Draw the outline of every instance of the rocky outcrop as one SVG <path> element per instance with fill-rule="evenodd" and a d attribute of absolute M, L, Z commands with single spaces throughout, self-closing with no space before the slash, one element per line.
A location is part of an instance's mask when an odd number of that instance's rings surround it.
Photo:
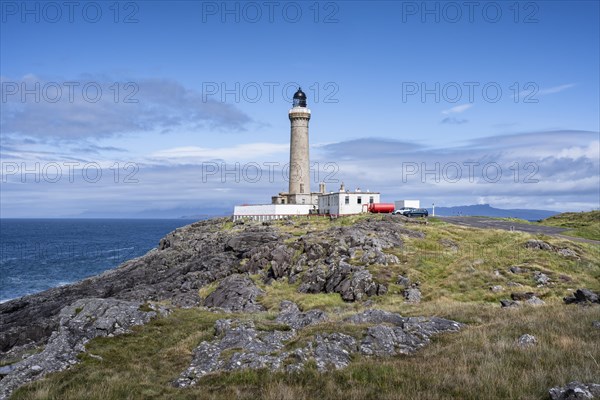
<path fill-rule="evenodd" d="M 294 329 L 300 329 L 312 325 L 327 321 L 327 314 L 320 310 L 311 310 L 304 313 L 300 311 L 300 310 L 296 304 L 290 301 L 283 301 L 280 305 L 280 312 L 276 320 L 276 322 L 287 325 Z"/>
<path fill-rule="evenodd" d="M 526 242 L 524 246 L 529 249 L 542 250 L 550 251 L 553 250 L 553 246 L 546 242 L 541 240 L 535 239 L 531 239 Z"/>
<path fill-rule="evenodd" d="M 303 277 L 299 291 L 305 293 L 318 293 L 322 292 L 331 293 L 339 293 L 344 301 L 354 301 L 361 300 L 369 296 L 386 294 L 387 288 L 385 285 L 375 283 L 370 272 L 361 266 L 353 266 L 344 261 L 340 261 L 338 265 L 322 265 L 309 269 Z"/>
<path fill-rule="evenodd" d="M 600 293 L 596 293 L 588 289 L 578 289 L 574 294 L 568 296 L 563 299 L 566 304 L 583 304 L 600 303 Z"/>
<path fill-rule="evenodd" d="M 312 310 L 303 314 L 294 303 L 286 301 L 281 303 L 281 311 L 275 322 L 289 326 L 289 330 L 283 330 L 277 325 L 273 330 L 257 329 L 254 322 L 230 319 L 217 321 L 215 325 L 215 339 L 211 341 L 204 341 L 195 349 L 191 364 L 174 383 L 175 386 L 184 387 L 196 384 L 203 376 L 215 372 L 265 368 L 272 371 L 295 371 L 302 370 L 308 361 L 314 361 L 319 371 L 344 368 L 348 366 L 356 353 L 366 356 L 393 356 L 401 354 L 411 354 L 429 343 L 431 336 L 445 332 L 457 332 L 463 326 L 459 323 L 439 318 L 407 317 L 381 310 L 369 310 L 347 317 L 342 323 L 366 325 L 360 337 L 344 333 L 341 327 L 339 332 L 321 332 L 308 337 L 304 346 L 299 348 L 289 345 L 299 336 L 301 329 L 309 325 L 315 325 L 315 329 L 322 323 L 327 321 L 327 317 L 321 310 Z"/>
<path fill-rule="evenodd" d="M 45 343 L 53 332 L 59 328 L 59 310 L 82 298 L 112 298 L 130 301 L 165 301 L 181 307 L 192 307 L 203 303 L 197 289 L 237 273 L 259 273 L 267 283 L 275 279 L 288 279 L 291 283 L 299 281 L 301 290 L 307 293 L 339 293 L 345 301 L 363 300 L 367 297 L 386 293 L 386 285 L 375 281 L 366 267 L 373 264 L 383 265 L 399 262 L 395 255 L 385 253 L 386 249 L 402 246 L 402 236 L 423 237 L 423 233 L 406 229 L 401 218 L 366 218 L 351 226 L 333 226 L 321 231 L 310 232 L 290 242 L 291 235 L 271 224 L 237 221 L 233 225 L 225 218 L 198 222 L 178 229 L 161 239 L 156 249 L 139 258 L 127 261 L 117 268 L 80 282 L 0 304 L 0 352 L 5 352 L 16 346 Z"/>
<path fill-rule="evenodd" d="M 233 251 L 224 251 L 226 242 L 238 234 L 234 232 L 223 232 L 221 228 L 226 219 L 215 219 L 200 222 L 178 229 L 166 236 L 162 242 L 162 250 L 153 250 L 141 257 L 127 261 L 117 268 L 74 284 L 51 289 L 34 295 L 24 297 L 0 304 L 0 319 L 2 323 L 0 334 L 0 351 L 4 352 L 15 346 L 27 344 L 33 342 L 44 343 L 58 327 L 60 310 L 82 298 L 113 298 L 131 301 L 170 301 L 177 306 L 191 306 L 199 304 L 198 288 L 236 272 L 240 262 Z M 255 235 L 273 238 L 275 231 L 267 227 L 256 226 L 248 229 Z"/>
<path fill-rule="evenodd" d="M 161 307 L 151 307 L 139 302 L 133 302 L 114 299 L 100 299 L 93 298 L 78 300 L 70 306 L 64 308 L 59 315 L 59 329 L 53 333 L 43 351 L 10 366 L 10 370 L 0 382 L 0 399 L 8 398 L 11 392 L 20 386 L 28 382 L 39 379 L 49 373 L 63 370 L 77 362 L 77 355 L 85 350 L 85 344 L 93 338 L 103 336 L 113 336 L 129 332 L 132 326 L 145 324 L 152 318 L 160 314 L 165 315 L 168 311 Z"/>
<path fill-rule="evenodd" d="M 600 384 L 590 383 L 582 383 L 577 381 L 573 381 L 562 387 L 555 387 L 549 390 L 550 399 L 555 400 L 559 400 L 600 399 Z"/>
<path fill-rule="evenodd" d="M 536 239 L 530 239 L 523 245 L 529 249 L 549 251 L 553 251 L 562 256 L 576 259 L 580 259 L 580 257 L 576 251 L 572 249 L 568 248 L 564 248 L 556 247 L 544 241 Z"/>
<path fill-rule="evenodd" d="M 205 307 L 214 308 L 218 308 L 230 312 L 252 312 L 265 311 L 265 308 L 257 302 L 257 298 L 265 293 L 258 288 L 250 278 L 244 275 L 238 274 L 234 274 L 222 280 L 219 284 L 215 291 L 208 295 L 203 303 Z"/>

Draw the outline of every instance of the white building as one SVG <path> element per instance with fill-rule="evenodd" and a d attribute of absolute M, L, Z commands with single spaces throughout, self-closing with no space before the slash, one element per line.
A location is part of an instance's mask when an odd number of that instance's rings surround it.
<path fill-rule="evenodd" d="M 236 220 L 244 218 L 249 218 L 254 220 L 263 221 L 286 218 L 290 216 L 303 215 L 308 215 L 313 209 L 316 213 L 316 205 L 304 204 L 263 204 L 259 205 L 243 205 L 235 206 L 234 211 L 233 219 Z"/>
<path fill-rule="evenodd" d="M 420 201 L 418 200 L 398 200 L 394 202 L 395 205 L 395 209 L 410 208 L 408 207 L 415 208 L 420 208 Z"/>
<path fill-rule="evenodd" d="M 358 189 L 352 192 L 344 190 L 343 183 L 340 191 L 319 195 L 318 200 L 318 214 L 341 215 L 358 214 L 363 212 L 367 212 L 368 205 L 374 203 L 380 203 L 380 192 L 363 192 Z"/>

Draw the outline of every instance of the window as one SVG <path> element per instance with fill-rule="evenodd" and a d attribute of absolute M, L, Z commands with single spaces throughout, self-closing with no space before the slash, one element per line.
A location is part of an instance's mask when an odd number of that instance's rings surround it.
<path fill-rule="evenodd" d="M 358 196 L 357 199 L 357 204 L 362 204 L 362 200 L 361 196 Z"/>
<path fill-rule="evenodd" d="M 305 200 L 307 199 L 303 198 L 302 199 L 302 204 L 305 204 Z"/>
<path fill-rule="evenodd" d="M 375 197 L 371 196 L 369 198 L 369 203 L 372 204 L 374 203 L 374 198 Z"/>
<path fill-rule="evenodd" d="M 300 193 L 304 193 L 304 184 L 300 184 Z"/>
<path fill-rule="evenodd" d="M 350 204 L 350 198 L 349 196 L 345 196 L 345 204 L 348 205 Z"/>

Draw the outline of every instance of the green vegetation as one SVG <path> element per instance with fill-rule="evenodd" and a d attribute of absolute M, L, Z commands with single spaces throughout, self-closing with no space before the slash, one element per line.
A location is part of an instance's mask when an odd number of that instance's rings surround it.
<path fill-rule="evenodd" d="M 290 374 L 251 370 L 208 375 L 191 388 L 179 389 L 170 385 L 189 364 L 193 350 L 201 341 L 214 339 L 214 321 L 223 318 L 253 319 L 259 330 L 285 329 L 274 321 L 281 300 L 293 300 L 304 310 L 318 308 L 326 311 L 333 321 L 307 328 L 287 344 L 288 349 L 302 347 L 312 334 L 338 331 L 357 337 L 362 335 L 361 327 L 345 324 L 342 318 L 365 308 L 362 303 L 344 303 L 338 294 L 305 294 L 297 292 L 298 282 L 276 281 L 266 285 L 257 274 L 251 278 L 266 292 L 259 300 L 267 309 L 266 313 L 248 315 L 215 313 L 196 309 L 177 309 L 167 317 L 157 319 L 127 335 L 91 340 L 78 365 L 21 388 L 14 395 L 14 399 L 109 399 L 134 398 L 157 399 L 339 399 L 448 399 L 545 398 L 550 387 L 576 380 L 587 382 L 600 382 L 600 330 L 592 329 L 592 321 L 600 319 L 599 306 L 585 307 L 563 304 L 562 299 L 572 289 L 584 287 L 600 291 L 600 258 L 597 244 L 570 241 L 559 237 L 535 236 L 519 232 L 473 229 L 430 220 L 428 225 L 407 223 L 405 228 L 425 233 L 424 239 L 405 236 L 403 246 L 386 250 L 400 261 L 387 266 L 373 265 L 368 267 L 376 281 L 388 284 L 388 294 L 371 298 L 377 307 L 409 316 L 440 316 L 468 324 L 460 333 L 436 336 L 431 344 L 413 355 L 383 359 L 358 356 L 347 369 L 320 374 L 314 365 L 299 373 Z M 381 216 L 354 216 L 331 220 L 320 218 L 299 218 L 273 222 L 273 227 L 292 234 L 290 242 L 298 241 L 302 232 L 322 231 L 332 226 L 348 226 L 364 218 L 385 218 Z M 510 291 L 534 291 L 548 304 L 544 306 L 501 310 L 497 300 L 510 297 Z M 419 282 L 424 298 L 419 305 L 406 304 L 396 281 L 399 274 Z M 558 249 L 567 248 L 576 253 L 578 257 L 565 257 L 554 251 L 525 249 L 524 243 L 531 238 L 543 239 Z M 535 347 L 524 349 L 516 347 L 517 338 L 526 333 L 536 335 L 538 343 Z M 551 285 L 538 288 L 532 277 L 532 271 L 541 271 L 550 277 Z M 528 274 L 513 274 L 507 270 L 516 265 L 530 270 Z M 217 287 L 215 283 L 199 290 L 203 298 Z M 491 292 L 490 286 L 503 286 L 502 292 Z M 228 229 L 242 229 L 232 224 Z"/>
<path fill-rule="evenodd" d="M 600 210 L 596 210 L 589 212 L 575 212 L 563 213 L 546 219 L 540 222 L 542 225 L 553 226 L 568 228 L 572 228 L 569 230 L 564 232 L 565 235 L 570 235 L 595 240 L 600 240 Z"/>
<path fill-rule="evenodd" d="M 569 307 L 559 304 L 502 311 L 495 306 L 472 303 L 430 302 L 419 306 L 400 306 L 393 308 L 405 315 L 436 315 L 469 323 L 468 327 L 460 333 L 436 337 L 432 344 L 414 355 L 384 359 L 358 358 L 347 369 L 321 374 L 313 367 L 299 373 L 290 374 L 261 371 L 243 371 L 206 376 L 196 387 L 178 389 L 169 385 L 187 366 L 194 348 L 201 340 L 210 340 L 214 333 L 213 322 L 225 316 L 193 309 L 177 310 L 167 318 L 156 320 L 128 335 L 93 340 L 87 347 L 90 353 L 103 359 L 85 355 L 81 357 L 82 362 L 68 370 L 21 388 L 14 395 L 14 399 L 120 399 L 124 398 L 169 399 L 315 399 L 398 399 L 419 399 L 544 398 L 549 387 L 574 380 L 597 382 L 600 377 L 600 331 L 590 329 L 592 321 L 598 318 L 598 309 L 590 307 Z M 516 339 L 525 332 L 535 335 L 539 342 L 534 348 L 520 349 L 515 346 Z M 359 334 L 341 325 L 327 324 L 320 331 L 342 331 L 348 334 Z M 288 345 L 291 349 L 300 345 L 307 332 Z M 310 327 L 311 333 L 319 331 L 318 327 Z"/>

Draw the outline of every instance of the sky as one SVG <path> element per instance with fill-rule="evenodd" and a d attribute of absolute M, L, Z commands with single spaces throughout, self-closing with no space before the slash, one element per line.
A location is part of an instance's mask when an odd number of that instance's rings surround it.
<path fill-rule="evenodd" d="M 286 189 L 290 131 L 288 115 L 292 95 L 299 85 L 306 92 L 312 115 L 310 126 L 311 187 L 316 190 L 320 181 L 331 191 L 341 186 L 381 192 L 382 201 L 419 198 L 423 206 L 487 204 L 500 208 L 527 208 L 560 211 L 584 211 L 600 208 L 600 10 L 598 1 L 290 1 L 220 1 L 26 2 L 1 0 L 0 5 L 0 96 L 1 218 L 118 217 L 172 217 L 232 212 L 234 205 L 268 203 L 271 196 Z"/>

